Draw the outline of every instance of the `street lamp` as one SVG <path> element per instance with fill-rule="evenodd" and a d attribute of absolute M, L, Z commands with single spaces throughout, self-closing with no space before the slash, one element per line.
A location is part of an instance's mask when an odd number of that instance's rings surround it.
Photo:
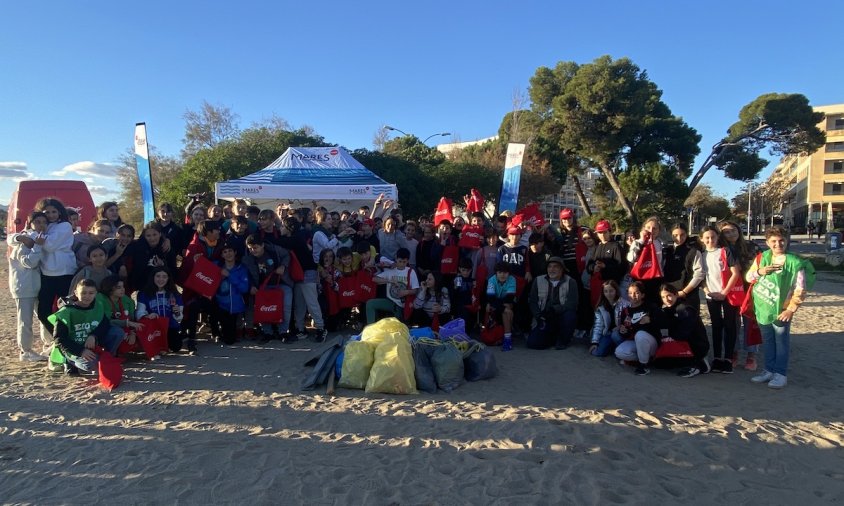
<path fill-rule="evenodd" d="M 435 133 L 427 137 L 421 141 L 424 145 L 432 138 L 438 136 L 449 136 L 452 134 L 448 132 L 443 132 L 441 133 Z M 387 125 L 383 126 L 386 130 L 398 132 L 406 136 L 411 136 L 411 135 L 397 128 Z"/>

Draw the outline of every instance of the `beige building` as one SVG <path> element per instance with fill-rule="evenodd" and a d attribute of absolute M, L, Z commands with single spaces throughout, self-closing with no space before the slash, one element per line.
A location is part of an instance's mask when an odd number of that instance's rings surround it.
<path fill-rule="evenodd" d="M 558 220 L 560 211 L 564 208 L 570 208 L 576 211 L 576 216 L 581 217 L 585 215 L 584 211 L 581 206 L 574 186 L 572 183 L 571 178 L 567 178 L 566 184 L 562 186 L 557 193 L 546 195 L 540 203 L 540 209 L 545 217 L 550 220 Z M 581 187 L 588 205 L 593 213 L 601 213 L 593 196 L 595 184 L 602 175 L 598 170 L 592 169 L 586 171 L 586 173 L 578 176 Z"/>
<path fill-rule="evenodd" d="M 818 126 L 827 133 L 827 141 L 825 146 L 815 152 L 805 156 L 786 156 L 781 160 L 772 177 L 780 177 L 792 183 L 787 194 L 787 203 L 783 211 L 785 222 L 793 227 L 804 228 L 811 222 L 815 224 L 823 224 L 827 230 L 844 228 L 844 104 L 814 107 L 814 111 L 826 113 L 826 119 Z"/>

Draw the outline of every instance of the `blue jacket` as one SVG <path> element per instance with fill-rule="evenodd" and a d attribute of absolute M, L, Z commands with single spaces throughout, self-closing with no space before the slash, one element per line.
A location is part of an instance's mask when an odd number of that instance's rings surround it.
<path fill-rule="evenodd" d="M 223 310 L 231 314 L 241 313 L 245 311 L 244 294 L 248 292 L 250 287 L 248 270 L 242 263 L 238 263 L 229 271 L 229 275 L 222 280 L 215 297 L 218 306 Z M 223 263 L 220 268 L 225 268 Z"/>

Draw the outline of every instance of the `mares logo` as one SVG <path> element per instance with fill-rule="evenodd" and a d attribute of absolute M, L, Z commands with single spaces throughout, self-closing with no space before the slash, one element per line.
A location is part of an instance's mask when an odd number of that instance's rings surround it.
<path fill-rule="evenodd" d="M 276 305 L 270 305 L 266 306 L 259 306 L 259 309 L 258 307 L 259 312 L 270 313 L 277 312 L 278 310 L 278 306 Z"/>
<path fill-rule="evenodd" d="M 213 279 L 210 277 L 200 272 L 197 272 L 194 276 L 203 282 L 208 285 L 213 285 Z"/>
<path fill-rule="evenodd" d="M 295 159 L 305 161 L 311 160 L 314 161 L 329 161 L 330 157 L 328 154 L 305 154 L 293 153 L 291 156 Z"/>
<path fill-rule="evenodd" d="M 365 187 L 367 188 L 351 188 L 349 189 L 349 193 L 357 195 L 364 195 L 368 193 L 369 189 L 369 187 Z"/>

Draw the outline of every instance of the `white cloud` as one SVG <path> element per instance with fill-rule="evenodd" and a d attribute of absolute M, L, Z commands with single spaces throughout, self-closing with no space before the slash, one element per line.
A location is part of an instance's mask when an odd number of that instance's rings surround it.
<path fill-rule="evenodd" d="M 27 171 L 27 165 L 25 162 L 10 161 L 6 162 L 0 162 L 0 179 L 11 179 L 17 181 L 34 177 L 33 175 Z"/>
<path fill-rule="evenodd" d="M 112 197 L 113 196 L 119 195 L 120 191 L 117 189 L 104 186 L 87 184 L 87 186 L 92 196 Z"/>
<path fill-rule="evenodd" d="M 118 165 L 106 163 L 98 163 L 90 161 L 81 161 L 66 166 L 60 170 L 52 172 L 51 175 L 56 176 L 66 176 L 70 175 L 79 176 L 104 177 L 113 178 L 117 175 Z"/>

